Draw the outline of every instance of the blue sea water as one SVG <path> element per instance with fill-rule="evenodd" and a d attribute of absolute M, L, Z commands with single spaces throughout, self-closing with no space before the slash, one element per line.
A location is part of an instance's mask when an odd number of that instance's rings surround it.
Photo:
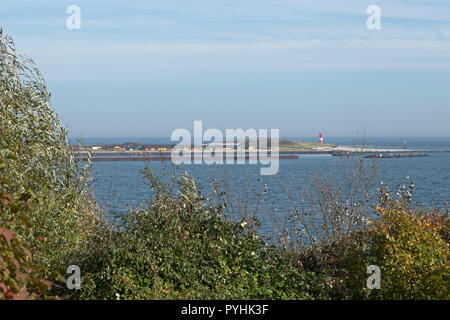
<path fill-rule="evenodd" d="M 319 175 L 331 180 L 340 181 L 339 158 L 328 155 L 300 155 L 299 159 L 280 160 L 279 174 L 272 176 L 260 176 L 260 165 L 184 165 L 176 166 L 179 172 L 187 171 L 197 182 L 203 185 L 206 193 L 210 190 L 211 177 L 215 177 L 227 192 L 229 207 L 235 214 L 252 214 L 252 211 L 271 212 L 278 214 L 287 213 L 292 207 L 284 189 L 288 188 L 295 196 L 298 188 L 311 191 L 312 177 Z M 408 149 L 443 151 L 441 152 L 431 152 L 425 157 L 378 159 L 376 163 L 378 170 L 373 189 L 374 193 L 380 182 L 394 190 L 400 185 L 408 185 L 410 180 L 416 184 L 413 199 L 419 205 L 444 207 L 450 200 L 450 152 L 443 152 L 450 149 L 450 137 L 427 138 L 429 137 L 407 138 Z M 119 162 L 93 162 L 92 173 L 96 197 L 101 206 L 109 210 L 124 211 L 128 207 L 139 207 L 140 203 L 150 198 L 151 193 L 140 170 L 146 166 L 145 162 L 121 161 Z M 386 148 L 399 148 L 403 146 L 403 138 L 371 138 L 366 140 L 367 145 Z M 128 141 L 147 143 L 164 143 L 164 139 L 152 138 L 113 138 L 105 140 L 101 138 L 90 138 L 97 143 L 117 143 Z M 358 145 L 360 140 L 356 138 L 330 138 L 328 142 L 340 145 Z M 166 164 L 159 162 L 152 162 L 151 167 L 157 174 L 163 173 Z M 263 224 L 268 229 L 272 219 L 267 215 L 260 215 Z M 297 141 L 316 141 L 311 139 L 294 137 Z M 260 204 L 264 197 L 264 209 Z"/>

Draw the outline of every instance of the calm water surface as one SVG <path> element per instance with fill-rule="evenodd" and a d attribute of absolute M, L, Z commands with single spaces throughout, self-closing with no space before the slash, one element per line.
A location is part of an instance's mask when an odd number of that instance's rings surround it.
<path fill-rule="evenodd" d="M 289 202 L 281 185 L 295 192 L 295 186 L 307 189 L 311 186 L 311 176 L 319 174 L 330 179 L 340 179 L 339 166 L 339 158 L 328 155 L 300 155 L 300 159 L 280 160 L 280 166 L 279 173 L 274 176 L 260 176 L 260 170 L 259 165 L 181 165 L 177 167 L 180 172 L 186 171 L 194 177 L 196 181 L 203 185 L 206 192 L 210 190 L 210 180 L 213 175 L 234 199 L 233 210 L 242 212 L 247 207 L 247 211 L 251 212 L 260 202 L 264 187 L 266 184 L 265 209 L 277 207 L 277 215 L 289 211 Z M 450 152 L 431 152 L 427 157 L 381 159 L 377 160 L 378 171 L 374 191 L 381 181 L 395 190 L 398 184 L 404 185 L 409 183 L 406 177 L 415 182 L 414 200 L 424 205 L 443 206 L 450 201 Z M 101 205 L 115 211 L 124 211 L 128 207 L 139 206 L 141 202 L 150 198 L 151 192 L 145 183 L 145 178 L 138 172 L 145 167 L 145 162 L 93 162 L 92 172 L 97 199 Z M 408 148 L 412 149 L 445 150 L 450 150 L 450 138 L 417 138 L 408 140 Z M 398 148 L 404 141 L 400 139 L 378 138 L 371 141 L 371 145 Z M 157 173 L 162 173 L 164 165 L 160 162 L 153 162 L 150 167 Z M 336 144 L 355 145 L 357 141 L 351 142 L 349 138 L 337 138 Z M 269 225 L 271 220 L 263 214 L 260 218 L 265 226 Z M 244 199 L 248 199 L 247 206 Z"/>

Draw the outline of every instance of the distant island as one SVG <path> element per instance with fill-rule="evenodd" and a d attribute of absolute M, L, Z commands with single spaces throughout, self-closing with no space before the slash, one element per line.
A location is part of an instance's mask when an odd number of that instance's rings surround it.
<path fill-rule="evenodd" d="M 148 152 L 155 152 L 160 153 L 171 152 L 176 145 L 177 144 L 144 144 L 133 142 L 126 142 L 119 144 L 106 144 L 86 145 L 84 144 L 72 145 L 73 150 L 77 153 L 84 153 L 89 151 L 92 153 L 100 153 L 123 152 L 131 153 Z M 283 138 L 279 140 L 279 151 L 282 152 L 309 151 L 324 151 L 331 152 L 336 146 L 332 144 L 315 142 L 300 142 Z M 225 142 L 221 143 L 217 143 L 213 145 L 209 144 L 204 144 L 202 148 L 212 147 L 216 150 L 225 152 L 231 150 L 258 151 L 253 149 L 248 140 L 244 141 L 238 141 L 234 143 Z M 191 146 L 186 146 L 186 149 L 190 149 L 193 151 L 201 151 Z M 270 139 L 268 139 L 268 144 L 270 149 Z"/>
<path fill-rule="evenodd" d="M 281 138 L 279 142 L 278 152 L 281 158 L 291 159 L 292 155 L 307 154 L 329 154 L 335 156 L 347 156 L 353 154 L 364 154 L 366 158 L 392 158 L 419 157 L 426 156 L 428 152 L 437 152 L 432 150 L 391 149 L 360 146 L 337 146 L 333 144 L 316 142 L 302 142 Z M 159 160 L 154 156 L 160 156 L 161 160 L 166 160 L 175 148 L 181 148 L 176 144 L 145 144 L 133 142 L 127 142 L 119 144 L 100 144 L 92 145 L 80 144 L 71 146 L 77 158 L 84 160 L 88 159 L 88 153 L 92 154 L 94 160 L 105 161 L 109 159 L 121 161 L 130 160 L 143 160 L 143 155 L 146 160 L 151 155 L 153 160 Z M 267 146 L 260 148 L 255 148 L 254 145 L 261 146 L 259 143 L 252 143 L 247 140 L 238 140 L 234 142 L 212 143 L 207 143 L 203 144 L 201 149 L 192 145 L 181 146 L 182 150 L 186 153 L 194 154 L 208 150 L 218 152 L 225 154 L 231 152 L 236 155 L 239 151 L 244 152 L 246 157 L 266 151 L 273 152 L 270 139 L 267 139 Z M 450 152 L 449 149 L 444 152 Z"/>

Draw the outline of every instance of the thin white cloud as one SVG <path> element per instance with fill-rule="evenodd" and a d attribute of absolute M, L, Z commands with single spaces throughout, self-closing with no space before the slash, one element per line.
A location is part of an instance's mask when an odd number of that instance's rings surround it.
<path fill-rule="evenodd" d="M 248 43 L 194 43 L 88 42 L 53 42 L 49 40 L 45 48 L 39 43 L 32 44 L 25 52 L 32 52 L 34 57 L 50 80 L 79 79 L 87 79 L 91 81 L 129 81 L 138 79 L 142 81 L 152 77 L 159 77 L 161 73 L 168 72 L 182 74 L 188 74 L 195 71 L 216 70 L 340 70 L 348 69 L 369 70 L 450 70 L 450 41 L 416 41 L 400 39 L 374 39 L 354 38 L 356 39 L 330 40 L 288 41 Z"/>

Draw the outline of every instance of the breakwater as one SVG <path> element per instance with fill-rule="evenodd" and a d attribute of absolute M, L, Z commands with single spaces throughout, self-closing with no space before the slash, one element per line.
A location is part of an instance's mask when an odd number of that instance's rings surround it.
<path fill-rule="evenodd" d="M 167 156 L 136 156 L 132 157 L 126 156 L 111 156 L 107 157 L 101 156 L 91 156 L 91 161 L 136 161 L 171 161 L 171 157 Z M 240 156 L 228 157 L 224 156 L 223 158 L 224 160 L 229 159 L 240 160 L 244 159 L 245 160 L 271 160 L 271 157 L 263 156 L 243 156 L 245 157 Z M 297 155 L 281 155 L 277 158 L 281 160 L 286 159 L 297 159 L 300 157 Z M 88 161 L 89 157 L 77 157 L 74 159 L 81 161 Z M 177 160 L 194 160 L 194 157 L 181 157 Z M 212 157 L 205 157 L 205 156 L 201 158 L 204 160 L 214 160 L 218 158 Z"/>
<path fill-rule="evenodd" d="M 430 153 L 449 153 L 450 150 L 416 150 L 394 149 L 368 148 L 363 148 L 341 146 L 330 149 L 312 150 L 279 150 L 279 159 L 298 159 L 300 155 L 320 155 L 318 154 L 337 156 L 344 156 L 361 155 L 366 158 L 395 158 L 422 157 L 426 156 Z M 91 151 L 92 161 L 166 161 L 171 160 L 171 151 L 125 151 Z M 260 151 L 256 150 L 254 151 L 246 151 L 240 154 L 228 155 L 224 151 L 223 155 L 224 159 L 243 159 L 247 160 L 252 159 L 268 159 L 271 154 L 269 150 L 264 150 Z M 195 155 L 200 155 L 201 158 L 207 160 L 215 160 L 214 153 L 205 155 L 201 152 L 192 152 L 192 156 L 186 155 L 185 158 L 193 160 Z M 83 151 L 75 151 L 75 158 L 81 161 L 87 161 L 88 157 L 88 153 Z"/>
<path fill-rule="evenodd" d="M 401 158 L 418 157 L 422 157 L 427 156 L 429 151 L 426 152 L 422 151 L 396 151 L 392 152 L 380 151 L 366 150 L 357 152 L 353 151 L 349 151 L 339 150 L 332 153 L 333 156 L 351 156 L 357 154 L 363 154 L 365 158 Z"/>
<path fill-rule="evenodd" d="M 428 155 L 427 153 L 423 152 L 405 152 L 397 153 L 399 152 L 395 153 L 381 153 L 373 154 L 365 156 L 365 158 L 396 158 L 415 157 L 423 157 Z"/>

